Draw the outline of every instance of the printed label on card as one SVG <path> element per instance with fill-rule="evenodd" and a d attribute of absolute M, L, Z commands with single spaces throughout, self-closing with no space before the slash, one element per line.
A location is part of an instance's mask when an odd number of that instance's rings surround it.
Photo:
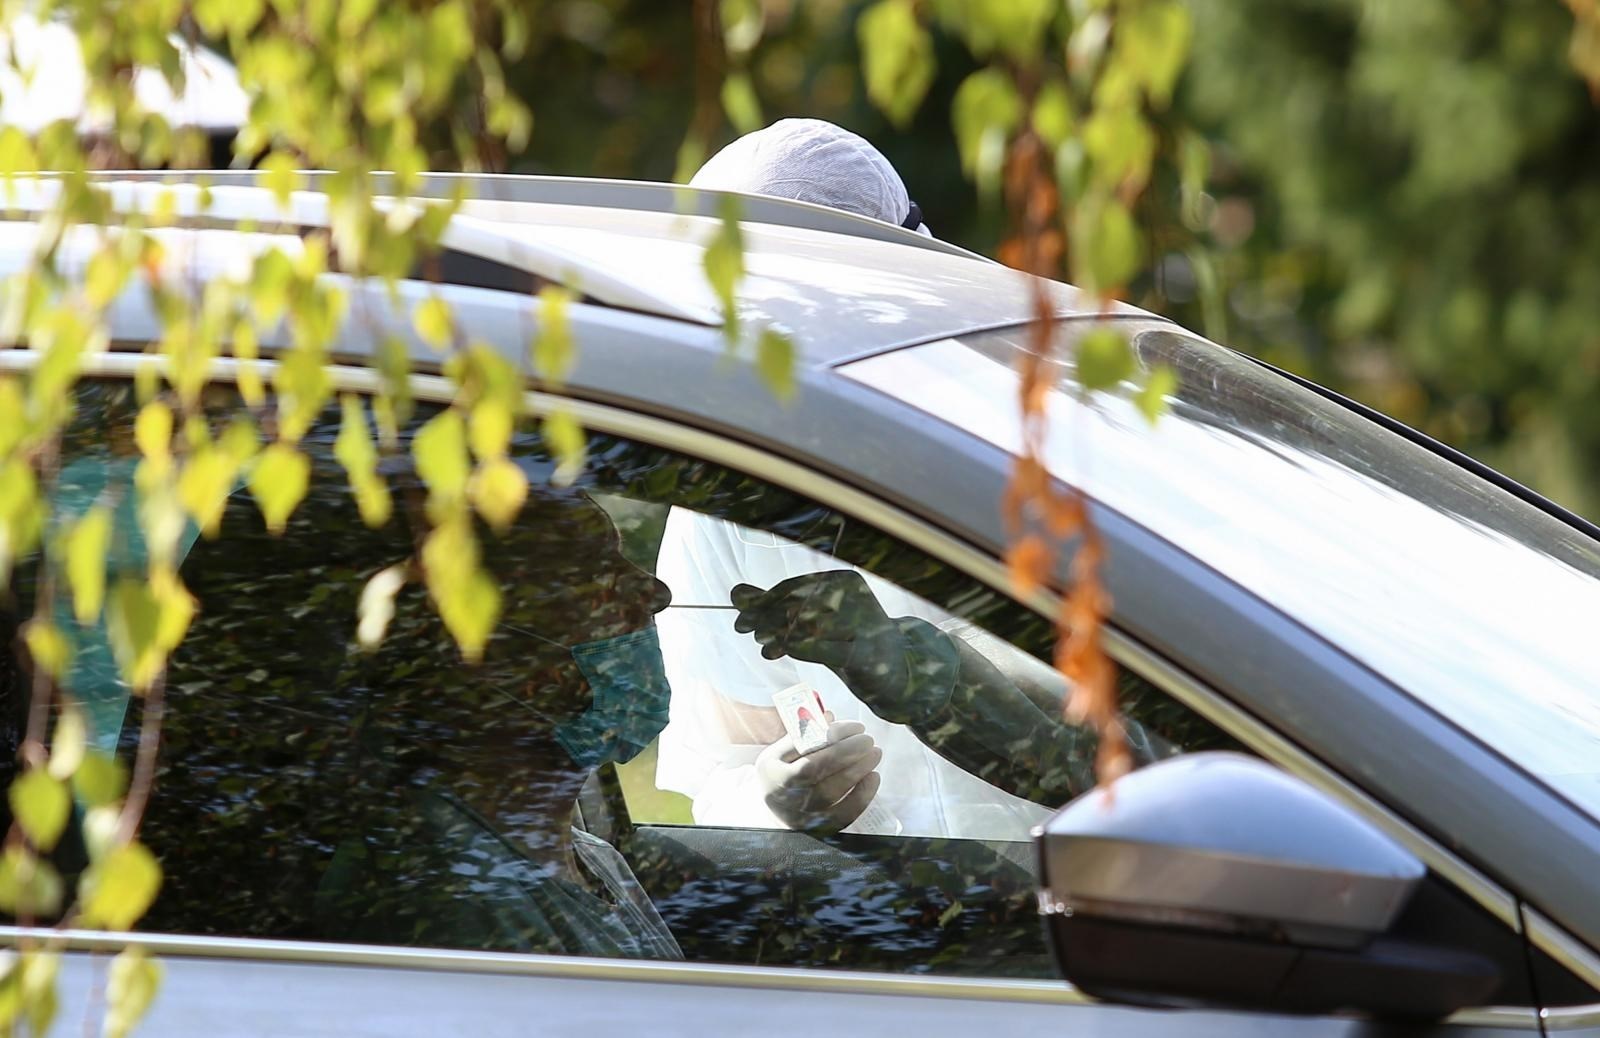
<path fill-rule="evenodd" d="M 818 693 L 807 684 L 796 684 L 773 693 L 772 699 L 786 730 L 800 755 L 806 755 L 828 745 L 828 723 L 825 709 Z"/>

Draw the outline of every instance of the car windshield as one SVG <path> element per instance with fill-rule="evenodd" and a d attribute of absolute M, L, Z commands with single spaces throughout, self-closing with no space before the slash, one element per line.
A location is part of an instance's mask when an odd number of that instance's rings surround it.
<path fill-rule="evenodd" d="M 1175 329 L 1154 329 L 1132 336 L 1141 364 L 1172 366 L 1181 380 L 1168 414 L 1152 427 L 1127 393 L 1099 394 L 1092 405 L 1082 403 L 1074 368 L 1064 361 L 1051 400 L 1046 462 L 1051 472 L 1192 554 L 1318 632 L 1600 818 L 1600 664 L 1592 647 L 1595 616 L 1600 616 L 1600 543 L 1443 458 L 1233 353 Z M 1028 331 L 1016 328 L 944 340 L 850 364 L 843 373 L 1008 450 L 1018 449 L 1017 360 L 1028 345 Z"/>

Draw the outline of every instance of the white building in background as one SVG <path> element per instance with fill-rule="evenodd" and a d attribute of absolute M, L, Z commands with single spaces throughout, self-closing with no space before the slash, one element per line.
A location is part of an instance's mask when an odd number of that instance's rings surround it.
<path fill-rule="evenodd" d="M 91 134 L 106 129 L 106 115 L 87 110 L 87 79 L 78 41 L 71 26 L 58 22 L 41 22 L 30 13 L 18 12 L 0 32 L 0 125 L 12 125 L 32 134 L 58 119 L 74 119 L 82 132 Z M 134 72 L 134 91 L 145 109 L 162 114 L 172 126 L 197 126 L 211 135 L 231 134 L 247 121 L 249 102 L 232 64 L 216 53 L 174 37 L 187 79 L 183 93 L 175 97 L 161 72 L 144 68 Z"/>

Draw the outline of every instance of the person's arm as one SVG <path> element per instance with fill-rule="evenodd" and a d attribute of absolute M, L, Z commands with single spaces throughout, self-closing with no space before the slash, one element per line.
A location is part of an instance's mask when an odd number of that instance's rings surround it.
<path fill-rule="evenodd" d="M 747 584 L 735 589 L 733 600 L 741 609 L 734 626 L 755 636 L 768 659 L 788 655 L 826 665 L 881 718 L 909 726 L 927 746 L 959 767 L 1015 795 L 1046 804 L 1060 804 L 1093 786 L 1096 739 L 1087 729 L 1067 724 L 1057 713 L 1040 707 L 1053 693 L 1032 669 L 1009 675 L 964 638 L 953 636 L 916 617 L 887 617 L 858 574 L 840 570 L 789 579 L 764 592 Z"/>

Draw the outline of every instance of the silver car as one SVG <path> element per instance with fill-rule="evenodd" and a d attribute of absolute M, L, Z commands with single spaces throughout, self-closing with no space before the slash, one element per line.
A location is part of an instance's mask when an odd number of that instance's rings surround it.
<path fill-rule="evenodd" d="M 144 1026 L 150 1034 L 1152 1034 L 1600 1033 L 1600 576 L 1600 529 L 1386 417 L 1127 306 L 1105 316 L 1070 286 L 1044 286 L 1061 322 L 1045 460 L 1052 477 L 1087 494 L 1107 546 L 1108 632 L 1136 772 L 1109 799 L 1093 790 L 1094 735 L 1061 719 L 1063 688 L 1049 667 L 1056 593 L 1018 598 L 1002 561 L 1009 540 L 998 506 L 1020 443 L 1017 360 L 1029 347 L 1034 291 L 1020 274 L 912 232 L 799 203 L 745 198 L 740 327 L 782 329 L 796 344 L 793 398 L 775 398 L 748 349 L 730 350 L 701 266 L 718 200 L 664 185 L 476 176 L 430 280 L 403 281 L 398 311 L 381 290 L 355 283 L 331 374 L 343 392 L 374 393 L 378 345 L 399 335 L 415 366 L 409 438 L 452 399 L 441 355 L 414 337 L 408 308 L 437 292 L 463 329 L 526 373 L 542 283 L 569 285 L 577 365 L 557 388 L 526 375 L 528 407 L 581 420 L 588 461 L 574 479 L 534 428 L 517 434 L 511 455 L 532 486 L 518 523 L 483 538 L 505 609 L 482 662 L 466 666 L 413 581 L 376 653 L 354 643 L 362 582 L 412 553 L 407 524 L 363 525 L 335 459 L 338 407 L 308 430 L 313 486 L 281 537 L 269 534 L 245 492 L 230 498 L 219 538 L 185 537 L 180 572 L 202 609 L 170 669 L 160 771 L 141 836 L 161 856 L 165 887 L 135 939 L 164 960 L 167 978 Z M 143 295 L 131 290 L 113 305 L 110 346 L 87 359 L 54 503 L 68 514 L 129 476 L 133 380 L 160 328 Z M 764 792 L 785 727 L 773 694 L 799 686 L 877 747 L 867 809 L 847 825 L 798 823 Z M 247 175 L 217 174 L 207 227 L 163 230 L 170 257 L 198 284 L 298 239 Z M 761 635 L 749 603 L 778 599 L 799 587 L 809 608 L 839 609 L 845 656 L 876 631 L 903 634 L 911 694 L 887 694 L 862 668 Z M 1141 366 L 1170 365 L 1180 378 L 1165 417 L 1151 425 L 1125 390 L 1083 398 L 1070 357 L 1076 336 L 1107 320 L 1129 337 Z M 139 708 L 110 665 L 103 631 L 83 631 L 72 680 L 103 749 L 132 746 Z M 91 1012 L 116 933 L 68 932 L 63 1014 Z M 24 204 L 0 239 L 0 275 L 23 268 L 38 231 Z M 383 463 L 401 512 L 420 485 L 402 453 Z M 209 406 L 221 417 L 245 407 L 222 360 Z M 112 564 L 143 564 L 129 504 Z M 112 187 L 120 207 L 144 205 L 153 186 L 129 174 Z M 297 195 L 292 225 L 327 225 L 325 199 Z M 289 340 L 281 328 L 262 337 L 264 371 Z M 6 669 L 5 696 L 22 703 L 25 675 Z M 0 365 L 26 370 L 37 355 L 8 348 Z M 24 569 L 13 626 L 34 592 Z"/>

